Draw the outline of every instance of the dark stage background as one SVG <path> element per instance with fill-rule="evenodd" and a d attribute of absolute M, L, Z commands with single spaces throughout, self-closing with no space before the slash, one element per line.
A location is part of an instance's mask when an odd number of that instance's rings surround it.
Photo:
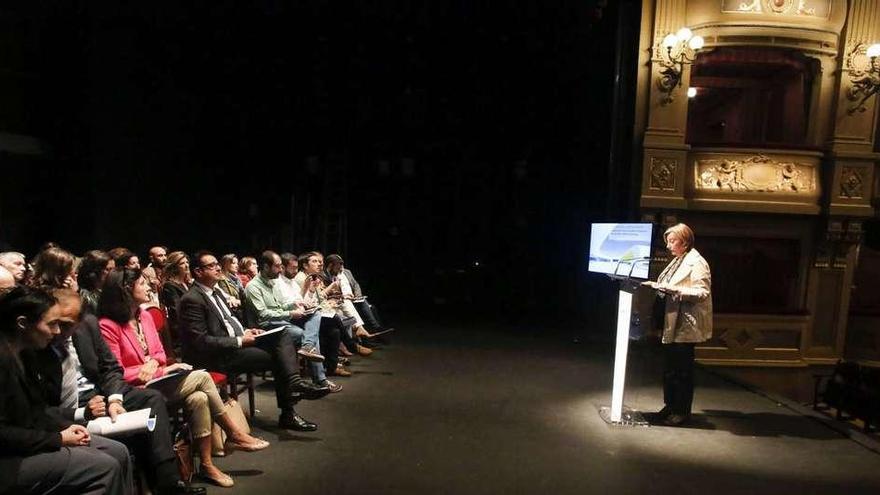
<path fill-rule="evenodd" d="M 0 7 L 3 52 L 0 105 L 0 131 L 39 137 L 47 151 L 42 157 L 2 152 L 4 185 L 0 205 L 0 244 L 32 254 L 43 241 L 54 240 L 76 252 L 125 245 L 142 253 L 155 242 L 191 252 L 200 247 L 255 255 L 265 247 L 300 252 L 314 247 L 341 252 L 376 301 L 393 314 L 430 310 L 552 325 L 572 324 L 576 331 L 612 332 L 600 322 L 613 290 L 605 280 L 585 274 L 585 256 L 589 221 L 632 218 L 634 191 L 630 159 L 633 77 L 640 3 L 633 0 L 477 1 L 470 0 L 136 2 L 131 1 L 14 2 Z"/>

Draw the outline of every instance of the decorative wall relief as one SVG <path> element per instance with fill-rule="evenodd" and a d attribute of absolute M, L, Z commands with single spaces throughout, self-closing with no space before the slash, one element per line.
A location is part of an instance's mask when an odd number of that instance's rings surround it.
<path fill-rule="evenodd" d="M 745 328 L 729 328 L 723 330 L 720 334 L 719 339 L 726 345 L 728 349 L 735 351 L 748 351 L 753 350 L 761 344 L 762 340 L 762 333 L 759 329 Z"/>
<path fill-rule="evenodd" d="M 864 177 L 865 170 L 861 167 L 843 167 L 841 172 L 840 187 L 840 197 L 848 199 L 863 199 Z"/>
<path fill-rule="evenodd" d="M 850 115 L 859 112 L 865 112 L 867 108 L 866 104 L 869 99 L 880 91 L 880 57 L 875 56 L 869 56 L 867 43 L 859 42 L 847 49 L 844 71 L 848 72 L 851 85 L 846 94 L 848 99 L 854 103 L 847 110 Z"/>
<path fill-rule="evenodd" d="M 650 169 L 650 189 L 661 191 L 675 191 L 675 175 L 677 167 L 677 160 L 672 158 L 662 158 L 652 157 Z"/>
<path fill-rule="evenodd" d="M 729 158 L 696 160 L 696 189 L 715 191 L 811 194 L 816 191 L 816 171 L 814 165 L 790 161 L 781 161 L 762 155 L 758 155 L 746 158 L 734 157 Z"/>
<path fill-rule="evenodd" d="M 747 13 L 792 16 L 810 16 L 815 17 L 828 18 L 831 11 L 831 0 L 722 0 L 722 13 Z"/>

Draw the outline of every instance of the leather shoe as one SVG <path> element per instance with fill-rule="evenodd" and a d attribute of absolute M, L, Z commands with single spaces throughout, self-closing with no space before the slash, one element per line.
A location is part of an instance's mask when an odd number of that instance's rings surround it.
<path fill-rule="evenodd" d="M 341 391 L 343 387 L 340 385 L 332 381 L 325 379 L 322 383 L 322 385 L 327 387 L 330 389 L 331 393 L 336 393 L 341 392 Z"/>
<path fill-rule="evenodd" d="M 360 344 L 356 344 L 356 349 L 358 354 L 362 356 L 368 356 L 372 354 L 373 352 L 372 350 Z"/>
<path fill-rule="evenodd" d="M 229 440 L 226 441 L 225 446 L 226 450 L 230 451 L 235 450 L 246 452 L 254 452 L 268 448 L 270 444 L 266 441 L 258 438 L 256 442 L 249 444 L 243 444 Z"/>
<path fill-rule="evenodd" d="M 200 471 L 200 475 L 203 479 L 212 483 L 218 486 L 226 488 L 234 486 L 234 481 L 231 477 L 214 466 L 213 469 L 209 469 L 202 465 Z"/>
<path fill-rule="evenodd" d="M 672 413 L 667 416 L 663 421 L 663 424 L 667 426 L 680 426 L 684 424 L 688 421 L 689 417 L 688 415 L 684 415 Z"/>
<path fill-rule="evenodd" d="M 328 374 L 329 374 L 342 377 L 348 377 L 352 376 L 352 372 L 340 365 L 334 370 L 329 371 Z"/>
<path fill-rule="evenodd" d="M 304 380 L 301 380 L 293 386 L 291 391 L 300 395 L 300 397 L 306 400 L 316 400 L 324 397 L 330 393 L 330 389 L 328 387 L 315 385 Z"/>
<path fill-rule="evenodd" d="M 298 431 L 308 432 L 317 430 L 318 426 L 317 424 L 310 422 L 306 420 L 294 412 L 290 413 L 282 413 L 279 419 L 279 427 L 281 428 Z"/>
<path fill-rule="evenodd" d="M 207 490 L 203 487 L 193 486 L 181 480 L 180 480 L 168 491 L 160 491 L 161 494 L 186 495 L 205 495 Z"/>
<path fill-rule="evenodd" d="M 304 346 L 298 350 L 296 353 L 305 359 L 312 362 L 323 362 L 326 358 L 318 352 L 313 346 Z"/>

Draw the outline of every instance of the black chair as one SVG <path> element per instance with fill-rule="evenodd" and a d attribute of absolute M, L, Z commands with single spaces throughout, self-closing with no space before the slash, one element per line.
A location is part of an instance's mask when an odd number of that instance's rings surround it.
<path fill-rule="evenodd" d="M 813 406 L 816 410 L 820 409 L 819 404 L 824 403 L 826 407 L 830 407 L 836 409 L 836 419 L 843 419 L 844 412 L 851 415 L 853 411 L 853 406 L 858 403 L 857 392 L 861 378 L 860 367 L 858 363 L 854 362 L 839 361 L 831 375 L 814 375 L 814 395 Z M 820 391 L 823 381 L 825 385 L 824 390 Z"/>
<path fill-rule="evenodd" d="M 254 378 L 252 373 L 245 373 L 241 374 L 233 373 L 227 373 L 227 383 L 230 397 L 238 401 L 239 394 L 244 391 L 247 391 L 249 404 L 248 403 L 249 418 L 254 419 L 256 410 L 255 405 L 255 391 Z M 245 378 L 242 382 L 240 378 L 243 374 Z"/>
<path fill-rule="evenodd" d="M 872 426 L 876 427 L 880 422 L 880 368 L 875 368 L 867 366 L 862 366 L 860 370 L 860 381 L 855 396 L 855 401 L 852 407 L 854 415 L 863 420 L 864 424 L 863 428 L 866 433 L 871 431 Z"/>

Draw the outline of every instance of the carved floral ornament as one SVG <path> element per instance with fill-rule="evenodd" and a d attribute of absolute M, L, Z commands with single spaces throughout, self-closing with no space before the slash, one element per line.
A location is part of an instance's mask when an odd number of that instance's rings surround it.
<path fill-rule="evenodd" d="M 857 112 L 865 112 L 868 108 L 866 104 L 869 99 L 880 91 L 880 44 L 869 45 L 864 42 L 857 42 L 847 52 L 844 71 L 848 72 L 851 85 L 846 94 L 848 99 L 854 103 L 846 110 L 851 115 Z"/>
<path fill-rule="evenodd" d="M 794 193 L 801 194 L 809 194 L 816 191 L 816 170 L 814 165 L 790 161 L 781 161 L 762 155 L 757 155 L 746 158 L 736 157 L 696 160 L 696 188 L 704 190 L 739 192 Z"/>
<path fill-rule="evenodd" d="M 664 191 L 674 191 L 675 187 L 675 174 L 677 166 L 677 160 L 670 158 L 661 158 L 651 157 L 650 182 L 650 189 Z"/>
<path fill-rule="evenodd" d="M 722 0 L 722 12 L 727 13 L 746 13 L 797 16 L 829 17 L 831 0 Z"/>
<path fill-rule="evenodd" d="M 841 172 L 840 187 L 840 196 L 844 198 L 853 199 L 859 199 L 863 198 L 864 179 L 864 168 L 860 167 L 843 167 Z"/>

